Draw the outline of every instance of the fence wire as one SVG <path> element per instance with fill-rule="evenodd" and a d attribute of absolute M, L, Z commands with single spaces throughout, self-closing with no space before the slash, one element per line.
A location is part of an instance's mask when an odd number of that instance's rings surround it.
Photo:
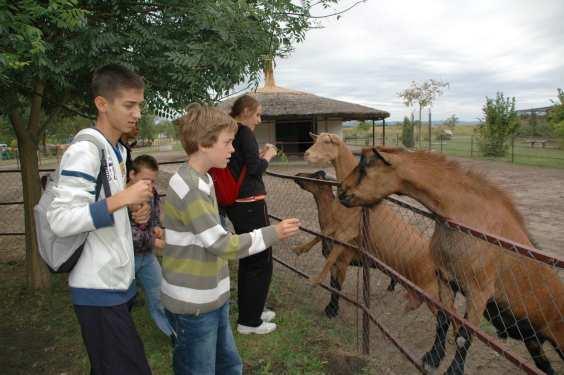
<path fill-rule="evenodd" d="M 266 178 L 269 210 L 276 217 L 300 217 L 303 226 L 355 245 L 366 243 L 360 250 L 336 244 L 332 250 L 344 248 L 333 270 L 321 280 L 338 289 L 335 278 L 342 282 L 342 293 L 358 301 L 370 321 L 381 329 L 363 334 L 369 337 L 371 356 L 382 356 L 392 372 L 409 373 L 423 369 L 420 359 L 426 353 L 426 361 L 438 365 L 439 358 L 445 356 L 438 369 L 443 372 L 451 363 L 454 368 L 462 364 L 459 359 L 469 353 L 465 366 L 467 373 L 515 373 L 515 368 L 530 374 L 542 373 L 535 363 L 548 372 L 543 354 L 557 373 L 564 371 L 562 359 L 549 341 L 557 341 L 559 332 L 564 328 L 561 306 L 564 296 L 562 292 L 562 259 L 545 254 L 440 218 L 426 211 L 414 201 L 408 202 L 392 199 L 366 212 L 364 229 L 361 225 L 361 210 L 343 208 L 334 199 L 332 183 L 311 181 L 303 178 L 324 178 L 320 173 L 302 174 L 301 182 L 294 180 L 292 175 L 272 174 Z M 452 306 L 439 305 L 439 285 L 430 251 L 430 239 L 435 231 L 446 237 L 445 244 L 460 253 L 472 253 L 476 247 L 483 250 L 473 255 L 472 262 L 462 266 L 449 290 L 465 287 L 464 293 L 452 293 Z M 314 279 L 322 271 L 332 243 L 326 240 L 298 256 L 291 251 L 281 251 L 278 255 L 283 262 L 300 269 Z M 502 275 L 495 275 L 495 300 L 477 303 L 477 292 L 490 281 L 484 271 L 491 261 L 510 262 L 510 267 L 501 270 Z M 362 276 L 347 264 L 360 267 L 365 247 L 369 264 L 384 272 L 370 271 L 370 308 L 354 287 L 362 282 Z M 340 304 L 335 306 L 336 297 L 331 297 L 323 311 L 329 317 L 342 314 L 341 319 L 357 322 L 354 311 Z M 456 341 L 454 333 L 446 334 L 446 321 L 454 321 L 458 332 L 467 337 L 474 336 L 471 348 L 466 348 L 459 336 Z M 295 252 L 305 251 L 298 245 L 311 241 L 312 237 L 304 234 L 293 240 L 292 247 Z M 479 311 L 478 324 L 472 324 L 464 318 Z M 393 342 L 394 347 L 384 344 L 382 335 Z M 326 304 L 321 296 L 317 296 L 321 303 Z M 366 331 L 366 323 L 360 326 Z M 476 288 L 469 289 L 472 282 Z"/>
<path fill-rule="evenodd" d="M 545 357 L 556 373 L 564 373 L 563 357 L 551 345 L 550 340 L 562 344 L 564 339 L 564 322 L 562 307 L 563 260 L 436 216 L 428 212 L 415 201 L 390 198 L 385 203 L 364 213 L 358 208 L 346 209 L 335 202 L 335 182 L 327 181 L 331 172 L 314 174 L 309 168 L 288 168 L 283 174 L 265 176 L 269 210 L 273 218 L 299 217 L 304 230 L 285 245 L 278 245 L 276 256 L 280 262 L 276 274 L 280 276 L 277 287 L 280 294 L 289 293 L 296 302 L 316 310 L 332 321 L 345 341 L 358 343 L 360 352 L 370 352 L 371 368 L 375 373 L 404 374 L 425 371 L 421 359 L 437 341 L 445 346 L 445 357 L 438 370 L 445 371 L 456 355 L 457 344 L 453 328 L 445 335 L 445 325 L 437 324 L 437 310 L 443 311 L 457 327 L 464 327 L 475 336 L 466 360 L 466 373 L 513 374 L 517 369 L 524 373 L 541 374 L 534 361 L 546 365 Z M 484 315 L 477 324 L 471 324 L 465 319 L 470 309 L 480 309 L 474 300 L 457 293 L 451 307 L 439 304 L 440 299 L 434 266 L 429 253 L 429 241 L 439 227 L 446 244 L 461 253 L 477 252 L 472 264 L 465 264 L 454 277 L 458 282 L 454 289 L 473 282 L 478 290 L 488 282 L 488 275 L 475 271 L 490 268 L 492 262 L 508 261 L 509 265 L 501 276 L 496 275 L 496 304 L 487 302 Z M 23 198 L 19 171 L 4 171 L 2 178 L 4 190 L 0 213 L 3 225 L 2 234 L 17 234 L 0 236 L 3 259 L 9 259 L 10 254 L 20 258 L 24 243 Z M 319 293 L 320 288 L 309 285 L 295 274 L 312 279 L 319 275 L 326 262 L 326 258 L 335 247 L 343 253 L 320 281 L 330 295 Z M 302 170 L 308 174 L 297 182 L 292 176 Z M 158 191 L 164 192 L 168 177 L 164 175 Z M 440 351 L 434 351 L 426 357 L 436 359 Z M 362 273 L 363 266 L 370 268 L 370 272 Z M 360 333 L 360 337 L 350 327 L 355 326 Z M 310 242 L 321 237 L 319 244 Z"/>

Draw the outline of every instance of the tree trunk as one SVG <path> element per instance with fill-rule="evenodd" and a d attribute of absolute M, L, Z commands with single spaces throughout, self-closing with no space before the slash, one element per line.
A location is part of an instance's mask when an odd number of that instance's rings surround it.
<path fill-rule="evenodd" d="M 22 139 L 18 139 L 18 144 L 21 160 L 21 171 L 23 190 L 26 240 L 25 238 L 26 250 L 26 264 L 28 280 L 28 285 L 35 290 L 50 287 L 50 274 L 45 264 L 39 255 L 38 250 L 33 209 L 39 200 L 41 194 L 38 167 L 38 159 L 37 155 L 38 149 L 36 145 L 30 138 Z"/>
<path fill-rule="evenodd" d="M 428 143 L 429 148 L 428 146 L 429 151 L 431 151 L 432 145 L 432 123 L 431 114 L 431 110 L 429 107 L 428 120 L 428 134 L 429 138 Z"/>
<path fill-rule="evenodd" d="M 419 108 L 419 112 L 418 131 L 418 147 L 421 148 L 422 138 L 422 108 L 420 104 Z"/>
<path fill-rule="evenodd" d="M 20 116 L 16 109 L 10 114 L 10 119 L 18 140 L 18 152 L 20 157 L 23 194 L 24 204 L 26 259 L 27 278 L 29 287 L 35 289 L 40 289 L 50 287 L 50 274 L 45 264 L 39 255 L 38 250 L 33 209 L 39 200 L 41 195 L 38 166 L 38 148 L 40 136 L 40 128 L 41 107 L 44 90 L 44 83 L 40 81 L 36 81 L 34 89 L 35 94 L 31 99 L 30 116 L 26 127 Z"/>

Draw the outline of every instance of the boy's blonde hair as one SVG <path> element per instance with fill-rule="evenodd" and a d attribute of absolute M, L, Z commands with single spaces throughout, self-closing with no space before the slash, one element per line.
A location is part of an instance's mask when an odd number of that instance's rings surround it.
<path fill-rule="evenodd" d="M 206 147 L 210 147 L 217 142 L 218 136 L 223 130 L 228 130 L 235 133 L 238 126 L 235 120 L 218 108 L 196 103 L 192 103 L 186 107 L 186 114 L 176 120 L 176 125 L 180 127 L 180 135 L 183 148 L 188 156 L 198 151 L 198 146 Z"/>

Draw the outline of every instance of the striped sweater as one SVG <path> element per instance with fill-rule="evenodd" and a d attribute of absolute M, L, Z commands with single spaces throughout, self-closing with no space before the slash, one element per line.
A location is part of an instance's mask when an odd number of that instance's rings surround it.
<path fill-rule="evenodd" d="M 241 258 L 261 252 L 272 245 L 277 239 L 274 225 L 255 230 L 247 234 L 235 235 L 221 227 L 212 179 L 208 174 L 201 175 L 186 163 L 170 178 L 166 199 L 163 206 L 166 244 L 162 262 L 163 278 L 161 288 L 161 300 L 165 308 L 176 314 L 201 314 L 217 309 L 229 300 L 230 280 L 227 260 Z"/>

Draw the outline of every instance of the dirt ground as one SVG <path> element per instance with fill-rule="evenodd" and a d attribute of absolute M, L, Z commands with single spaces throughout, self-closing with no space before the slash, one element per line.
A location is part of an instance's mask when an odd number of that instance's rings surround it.
<path fill-rule="evenodd" d="M 501 162 L 478 161 L 459 159 L 463 165 L 483 171 L 489 178 L 513 194 L 515 202 L 525 218 L 531 234 L 541 250 L 564 257 L 564 232 L 561 227 L 564 220 L 564 169 L 545 169 L 513 165 Z M 425 306 L 408 314 L 403 313 L 404 304 L 403 289 L 398 286 L 394 292 L 386 291 L 389 279 L 378 271 L 371 271 L 371 311 L 386 328 L 418 358 L 431 347 L 435 328 L 434 318 Z M 295 216 L 301 219 L 305 227 L 318 230 L 316 206 L 310 194 L 300 189 L 293 181 L 267 177 L 268 202 L 270 213 L 282 217 Z M 378 330 L 375 326 L 371 325 L 370 374 L 414 374 L 418 371 L 405 358 Z M 467 359 L 467 374 L 509 374 L 520 373 L 516 367 L 475 339 Z M 317 245 L 310 253 L 297 257 L 287 248 L 313 238 L 304 233 L 275 248 L 276 256 L 313 276 L 320 271 L 324 261 Z M 327 319 L 323 312 L 329 296 L 318 287 L 311 286 L 306 280 L 299 283 L 300 287 L 296 288 L 295 275 L 278 264 L 275 271 L 289 281 L 287 286 L 319 307 L 319 319 Z M 24 232 L 23 212 L 20 205 L 0 205 L 0 222 L 4 232 Z M 0 263 L 25 258 L 24 242 L 22 236 L 0 236 Z M 0 174 L 0 183 L 3 187 L 0 197 L 0 202 L 13 202 L 22 200 L 19 174 Z M 359 315 L 353 307 L 343 301 L 338 321 L 353 328 L 359 322 Z M 356 298 L 358 294 L 359 275 L 356 268 L 349 268 L 344 290 L 350 296 Z M 320 169 L 299 163 L 288 165 L 276 165 L 271 167 L 272 171 L 289 174 Z M 564 374 L 564 364 L 548 344 L 545 349 L 557 373 Z M 177 169 L 178 165 L 163 165 L 159 183 L 161 192 L 166 192 L 165 186 L 170 174 Z M 502 342 L 522 358 L 531 361 L 522 343 L 509 340 Z M 416 222 L 430 235 L 433 224 L 411 214 L 400 211 L 408 220 Z M 448 353 L 440 369 L 444 372 L 454 353 L 453 334 L 449 334 Z M 170 152 L 159 155 L 159 161 L 181 160 L 182 154 Z M 482 328 L 491 334 L 491 327 L 486 325 Z M 331 168 L 325 168 L 328 173 L 333 174 Z M 283 306 L 290 309 L 300 306 Z"/>
<path fill-rule="evenodd" d="M 541 250 L 564 257 L 564 233 L 561 228 L 564 217 L 564 170 L 543 169 L 517 166 L 501 163 L 482 161 L 471 161 L 460 159 L 463 165 L 483 172 L 493 181 L 513 194 L 515 202 L 525 218 L 532 236 Z M 432 345 L 435 327 L 434 317 L 424 305 L 416 311 L 407 314 L 403 312 L 405 302 L 403 289 L 398 286 L 394 292 L 385 291 L 390 279 L 377 271 L 371 271 L 371 312 L 416 358 L 420 358 Z M 269 211 L 278 217 L 299 217 L 307 228 L 318 229 L 316 208 L 312 196 L 300 189 L 293 181 L 267 177 L 267 184 Z M 382 373 L 383 369 L 390 374 L 405 374 L 418 373 L 415 368 L 378 330 L 375 326 L 371 324 L 371 373 Z M 475 338 L 466 364 L 467 374 L 513 374 L 521 371 Z M 298 257 L 289 251 L 287 246 L 278 246 L 277 256 L 311 275 L 317 275 L 324 263 L 318 244 L 310 253 Z M 403 218 L 419 227 L 429 236 L 432 232 L 433 222 L 399 208 Z M 358 299 L 359 274 L 357 269 L 350 267 L 344 291 L 351 297 Z M 319 305 L 320 319 L 324 319 L 323 309 L 329 297 L 318 288 L 305 286 L 306 293 L 311 293 L 311 302 Z M 359 319 L 356 309 L 343 302 L 339 319 L 354 325 Z M 523 344 L 513 340 L 501 342 L 520 357 L 532 363 L 530 357 Z M 547 343 L 545 349 L 557 374 L 564 374 L 564 363 Z M 318 169 L 303 164 L 273 168 L 277 172 L 291 174 Z M 453 334 L 449 334 L 449 342 L 445 359 L 439 371 L 446 370 L 454 354 Z M 312 237 L 305 234 L 289 241 L 291 245 L 307 241 Z M 494 328 L 484 321 L 481 328 L 491 335 L 495 335 Z M 463 307 L 463 299 L 458 298 L 458 305 Z M 329 174 L 334 173 L 331 168 L 324 168 Z M 401 241 L 400 234 L 395 240 Z"/>

